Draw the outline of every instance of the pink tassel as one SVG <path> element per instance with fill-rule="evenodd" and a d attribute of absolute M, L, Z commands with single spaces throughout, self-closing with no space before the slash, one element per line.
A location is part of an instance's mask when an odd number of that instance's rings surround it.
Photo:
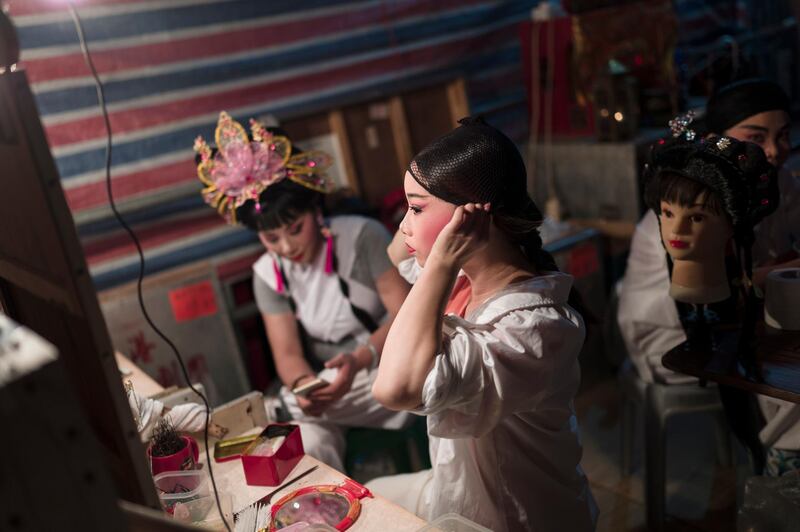
<path fill-rule="evenodd" d="M 326 254 L 325 273 L 329 274 L 333 273 L 333 240 L 332 236 L 328 236 L 326 242 Z"/>
<path fill-rule="evenodd" d="M 277 261 L 273 261 L 273 264 L 276 281 L 276 290 L 278 294 L 283 294 L 285 290 L 284 285 L 284 281 L 279 267 Z"/>

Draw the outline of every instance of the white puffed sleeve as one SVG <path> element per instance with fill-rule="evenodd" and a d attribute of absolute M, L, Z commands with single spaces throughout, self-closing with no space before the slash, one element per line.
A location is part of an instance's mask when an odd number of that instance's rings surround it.
<path fill-rule="evenodd" d="M 400 275 L 410 284 L 414 284 L 418 278 L 422 270 L 422 268 L 414 257 L 410 257 L 398 263 L 397 268 Z"/>
<path fill-rule="evenodd" d="M 430 435 L 446 438 L 479 437 L 494 429 L 504 417 L 517 413 L 530 411 L 557 395 L 576 393 L 579 380 L 577 359 L 585 334 L 581 318 L 567 307 L 545 306 L 513 311 L 488 324 L 477 326 L 453 315 L 445 316 L 445 337 L 442 349 L 424 383 L 422 394 L 423 403 L 417 413 L 427 415 Z"/>

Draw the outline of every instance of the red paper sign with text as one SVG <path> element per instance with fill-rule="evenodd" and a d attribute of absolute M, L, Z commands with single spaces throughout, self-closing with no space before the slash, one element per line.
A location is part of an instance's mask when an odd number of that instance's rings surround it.
<path fill-rule="evenodd" d="M 169 291 L 169 297 L 174 317 L 177 322 L 183 322 L 215 314 L 218 310 L 216 299 L 213 288 L 210 281 L 206 281 L 196 284 Z"/>

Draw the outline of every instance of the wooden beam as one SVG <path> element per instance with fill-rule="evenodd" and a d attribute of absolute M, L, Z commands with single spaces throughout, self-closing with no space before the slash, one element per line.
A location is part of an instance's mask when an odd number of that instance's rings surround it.
<path fill-rule="evenodd" d="M 447 85 L 447 94 L 449 105 L 454 127 L 458 125 L 458 120 L 469 115 L 469 107 L 466 92 L 464 78 L 458 78 Z"/>
<path fill-rule="evenodd" d="M 389 99 L 389 115 L 400 172 L 404 173 L 413 156 L 413 152 L 409 130 L 403 102 L 401 96 L 394 96 Z"/>
<path fill-rule="evenodd" d="M 349 137 L 343 115 L 340 109 L 329 111 L 328 116 L 331 131 L 336 135 L 339 141 L 341 149 L 343 161 L 342 162 L 345 169 L 347 181 L 354 194 L 361 195 L 361 189 L 350 145 Z"/>
<path fill-rule="evenodd" d="M 61 306 L 72 314 L 78 316 L 82 316 L 80 305 L 75 299 L 68 288 L 60 286 L 38 274 L 31 272 L 30 270 L 16 265 L 10 261 L 0 258 L 0 278 L 4 279 L 12 284 L 23 287 L 41 299 Z"/>

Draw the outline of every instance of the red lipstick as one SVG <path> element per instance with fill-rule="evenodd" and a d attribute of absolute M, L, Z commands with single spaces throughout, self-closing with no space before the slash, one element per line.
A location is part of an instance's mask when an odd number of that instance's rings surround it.
<path fill-rule="evenodd" d="M 688 243 L 678 240 L 670 240 L 669 243 L 670 246 L 677 249 L 685 249 L 689 247 Z"/>

